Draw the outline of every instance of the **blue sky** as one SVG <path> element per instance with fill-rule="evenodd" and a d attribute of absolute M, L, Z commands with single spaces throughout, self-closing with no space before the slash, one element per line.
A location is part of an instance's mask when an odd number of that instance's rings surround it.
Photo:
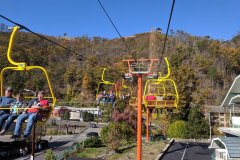
<path fill-rule="evenodd" d="M 28 27 L 33 31 L 48 35 L 60 36 L 66 33 L 71 37 L 86 35 L 91 37 L 94 36 L 99 36 L 107 38 L 116 38 L 118 35 L 104 13 L 97 0 L 25 0 L 21 1 L 7 0 L 1 0 L 0 10 L 0 14 Z M 208 35 L 215 39 L 229 40 L 240 31 L 240 14 L 239 10 L 240 2 L 239 0 L 176 0 L 175 7 L 170 28 L 174 30 L 182 30 L 193 35 L 200 36 L 204 36 Z M 149 31 L 153 28 L 162 28 L 164 33 L 166 31 L 172 0 L 100 0 L 120 32 L 124 36 L 128 36 Z M 0 23 L 2 22 L 8 25 L 13 26 L 0 18 Z"/>

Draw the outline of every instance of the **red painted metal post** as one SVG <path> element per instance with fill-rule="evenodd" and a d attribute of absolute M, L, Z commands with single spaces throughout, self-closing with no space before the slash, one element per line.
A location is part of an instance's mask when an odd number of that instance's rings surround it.
<path fill-rule="evenodd" d="M 141 160 L 141 155 L 142 157 L 141 153 L 142 145 L 142 76 L 141 73 L 138 77 L 138 115 L 137 130 L 137 160 Z"/>

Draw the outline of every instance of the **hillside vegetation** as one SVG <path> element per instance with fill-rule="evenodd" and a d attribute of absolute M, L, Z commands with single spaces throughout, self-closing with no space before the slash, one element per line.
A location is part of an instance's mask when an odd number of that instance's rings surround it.
<path fill-rule="evenodd" d="M 115 70 L 107 70 L 105 78 L 110 81 L 117 81 L 127 68 L 121 60 L 132 57 L 143 58 L 160 58 L 162 50 L 164 35 L 157 32 L 144 33 L 125 38 L 126 43 L 132 51 L 128 51 L 120 39 L 115 39 L 109 40 L 105 38 L 97 37 L 90 38 L 86 36 L 71 38 L 47 37 L 52 40 L 70 49 L 83 55 L 89 59 L 97 62 L 96 64 L 83 58 L 29 33 L 21 32 L 16 35 L 15 44 L 13 48 L 13 59 L 16 61 L 23 61 L 28 63 L 28 65 L 39 65 L 45 67 L 49 74 L 57 99 L 60 101 L 80 102 L 79 103 L 94 101 L 98 82 L 100 81 L 102 69 L 97 63 Z M 231 41 L 224 41 L 214 40 L 209 37 L 198 37 L 190 35 L 182 31 L 171 32 L 171 34 L 168 39 L 166 50 L 164 56 L 168 57 L 171 67 L 171 76 L 176 82 L 178 87 L 180 98 L 180 108 L 187 108 L 191 103 L 202 105 L 219 105 L 234 79 L 240 72 L 240 35 L 235 36 Z M 6 85 L 10 85 L 14 87 L 16 91 L 25 88 L 29 88 L 34 90 L 45 89 L 46 83 L 43 77 L 40 73 L 30 72 L 17 73 L 7 72 L 4 80 Z M 10 33 L 0 33 L 0 69 L 9 65 L 6 55 Z M 157 71 L 165 72 L 165 63 L 163 60 Z M 136 79 L 132 82 L 124 82 L 132 87 L 136 91 Z"/>

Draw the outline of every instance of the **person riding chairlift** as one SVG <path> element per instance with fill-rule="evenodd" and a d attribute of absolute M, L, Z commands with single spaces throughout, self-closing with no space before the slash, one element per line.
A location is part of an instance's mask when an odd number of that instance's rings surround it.
<path fill-rule="evenodd" d="M 19 138 L 21 133 L 21 127 L 24 121 L 27 119 L 27 124 L 23 137 L 26 138 L 30 136 L 32 128 L 38 115 L 39 111 L 44 110 L 42 109 L 47 109 L 49 106 L 48 100 L 46 99 L 44 99 L 44 92 L 39 90 L 37 98 L 32 99 L 29 103 L 28 105 L 28 109 L 25 110 L 22 114 L 18 116 L 16 123 L 15 129 L 13 134 L 12 137 L 13 138 Z"/>
<path fill-rule="evenodd" d="M 23 101 L 24 97 L 22 93 L 18 93 L 16 97 L 16 101 L 11 104 L 11 109 L 10 114 L 5 122 L 5 124 L 4 124 L 0 133 L 0 135 L 4 135 L 6 131 L 7 131 L 14 120 L 17 119 L 17 118 L 21 112 L 24 110 L 22 109 L 19 110 L 18 108 L 25 108 L 27 107 L 27 103 L 26 103 Z"/>
<path fill-rule="evenodd" d="M 114 108 L 115 105 L 115 95 L 113 91 L 111 90 L 109 95 L 107 99 L 106 106 L 108 103 L 109 101 Z"/>
<path fill-rule="evenodd" d="M 11 87 L 7 87 L 9 88 L 6 88 L 5 92 L 5 96 L 0 97 L 0 128 L 1 128 L 6 119 L 9 119 L 7 118 L 11 115 L 10 113 L 10 109 L 1 109 L 2 108 L 10 108 L 11 104 L 15 102 L 16 100 L 16 99 L 12 97 L 13 89 Z"/>
<path fill-rule="evenodd" d="M 104 92 L 103 93 L 99 93 L 97 99 L 98 97 L 97 104 L 99 106 L 101 100 L 103 104 L 103 107 L 107 101 L 108 95 L 104 89 Z"/>

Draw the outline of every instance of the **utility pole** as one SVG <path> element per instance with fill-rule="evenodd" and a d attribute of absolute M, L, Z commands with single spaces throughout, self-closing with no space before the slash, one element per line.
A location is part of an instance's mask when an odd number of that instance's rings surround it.
<path fill-rule="evenodd" d="M 210 110 L 208 116 L 209 114 L 209 124 L 210 136 L 210 142 L 212 138 L 211 135 L 211 128 L 212 130 L 211 125 L 211 115 Z"/>

